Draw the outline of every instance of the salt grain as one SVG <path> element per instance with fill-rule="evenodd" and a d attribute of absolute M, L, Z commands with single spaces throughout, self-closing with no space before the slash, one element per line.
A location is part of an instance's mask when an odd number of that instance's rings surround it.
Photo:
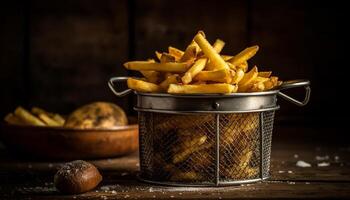
<path fill-rule="evenodd" d="M 53 166 L 52 162 L 51 164 L 50 162 L 48 165 L 49 168 L 52 168 Z"/>
<path fill-rule="evenodd" d="M 317 156 L 314 158 L 318 161 L 322 161 L 329 160 L 329 156 L 327 155 L 323 156 Z"/>
<path fill-rule="evenodd" d="M 288 182 L 288 184 L 290 184 L 294 185 L 296 183 L 294 182 Z"/>
<path fill-rule="evenodd" d="M 339 161 L 339 156 L 334 156 L 334 159 L 336 162 Z"/>
<path fill-rule="evenodd" d="M 298 154 L 294 154 L 294 158 L 298 158 L 299 157 Z"/>
<path fill-rule="evenodd" d="M 311 183 L 309 182 L 305 182 L 306 185 L 307 183 L 307 185 Z"/>
<path fill-rule="evenodd" d="M 288 173 L 290 174 L 294 172 L 289 170 Z"/>
<path fill-rule="evenodd" d="M 284 173 L 286 172 L 281 170 L 279 171 L 277 172 L 279 173 Z"/>
<path fill-rule="evenodd" d="M 320 162 L 322 163 L 318 163 L 317 166 L 320 167 L 326 167 L 330 166 L 330 163 L 326 162 Z"/>
<path fill-rule="evenodd" d="M 123 172 L 121 175 L 121 176 L 125 176 L 129 174 L 127 172 Z"/>
<path fill-rule="evenodd" d="M 296 166 L 299 167 L 304 167 L 302 168 L 307 167 L 311 167 L 311 164 L 307 163 L 307 162 L 300 160 L 298 162 L 297 160 Z"/>

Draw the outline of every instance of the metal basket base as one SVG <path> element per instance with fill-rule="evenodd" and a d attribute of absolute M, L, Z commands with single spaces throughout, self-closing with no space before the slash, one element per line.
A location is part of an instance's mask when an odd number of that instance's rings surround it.
<path fill-rule="evenodd" d="M 143 182 L 157 185 L 170 186 L 190 187 L 207 187 L 230 186 L 236 186 L 242 184 L 255 183 L 263 181 L 269 178 L 269 177 L 260 178 L 254 179 L 241 180 L 235 181 L 226 181 L 220 182 L 217 184 L 211 182 L 195 183 L 188 183 L 174 182 L 170 182 L 158 181 L 148 180 L 143 178 L 138 174 L 137 173 L 137 178 L 138 180 Z"/>

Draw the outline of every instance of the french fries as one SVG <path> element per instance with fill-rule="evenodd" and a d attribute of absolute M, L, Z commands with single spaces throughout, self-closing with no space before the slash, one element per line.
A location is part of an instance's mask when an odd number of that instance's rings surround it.
<path fill-rule="evenodd" d="M 14 113 L 9 113 L 5 116 L 4 121 L 5 121 L 9 124 L 17 125 L 21 125 L 42 126 L 63 126 L 65 122 L 65 119 L 60 115 L 56 113 L 54 113 L 48 112 L 43 109 L 36 107 L 32 107 L 31 111 L 29 111 L 20 106 L 15 109 Z"/>
<path fill-rule="evenodd" d="M 187 84 L 191 82 L 193 78 L 194 77 L 203 70 L 207 61 L 207 59 L 205 58 L 200 58 L 202 59 L 198 59 L 193 65 L 184 75 L 182 78 L 182 82 L 185 84 Z"/>
<path fill-rule="evenodd" d="M 149 71 L 154 71 L 169 72 L 173 72 L 177 73 L 186 72 L 190 66 L 189 66 L 185 63 L 177 63 L 173 62 L 167 63 L 154 63 L 146 61 L 131 61 L 133 62 L 128 62 L 124 64 L 125 68 L 130 69 L 128 70 L 133 70 L 142 71 L 140 70 Z"/>
<path fill-rule="evenodd" d="M 29 124 L 37 126 L 45 126 L 45 123 L 35 116 L 25 109 L 19 106 L 19 108 L 18 106 L 14 112 L 14 113 L 19 119 L 27 124 Z"/>
<path fill-rule="evenodd" d="M 128 87 L 137 91 L 144 92 L 161 92 L 161 87 L 153 83 L 147 82 L 145 81 L 132 78 L 128 78 L 127 83 Z"/>
<path fill-rule="evenodd" d="M 220 69 L 222 70 L 210 71 L 202 71 L 197 74 L 194 78 L 194 80 L 199 81 L 211 81 L 225 83 L 231 83 L 232 79 L 230 71 L 226 69 Z"/>
<path fill-rule="evenodd" d="M 210 60 L 210 61 L 214 67 L 214 69 L 227 69 L 229 68 L 225 61 L 224 60 L 216 51 L 205 38 L 201 33 L 199 33 L 195 36 L 194 41 L 197 43 L 204 53 Z"/>
<path fill-rule="evenodd" d="M 247 48 L 235 55 L 220 54 L 226 44 L 223 40 L 218 39 L 211 45 L 205 36 L 204 31 L 199 31 L 184 51 L 173 46 L 168 47 L 167 52 L 155 51 L 157 62 L 153 60 L 141 61 L 132 61 L 124 63 L 125 69 L 140 71 L 144 78 L 127 80 L 130 88 L 140 92 L 165 92 L 174 94 L 209 93 L 225 94 L 239 92 L 259 92 L 268 90 L 272 90 L 283 83 L 276 76 L 272 76 L 272 71 L 263 71 L 259 72 L 257 67 L 255 66 L 249 70 L 248 60 L 254 56 L 260 48 L 256 45 Z"/>
<path fill-rule="evenodd" d="M 217 39 L 213 45 L 213 49 L 219 54 L 222 50 L 225 45 L 225 42 L 219 39 Z"/>
<path fill-rule="evenodd" d="M 207 94 L 212 93 L 227 94 L 232 93 L 237 91 L 237 86 L 229 84 L 221 83 L 217 83 L 215 84 L 211 84 L 191 85 L 186 85 L 170 84 L 168 91 L 168 93 L 175 94 Z"/>
<path fill-rule="evenodd" d="M 168 48 L 168 53 L 174 57 L 176 62 L 178 62 L 181 58 L 183 56 L 184 52 L 174 47 L 170 46 Z"/>
<path fill-rule="evenodd" d="M 235 56 L 229 60 L 227 61 L 229 62 L 235 66 L 239 65 L 239 64 L 243 63 L 249 59 L 254 56 L 259 49 L 259 48 L 256 44 L 255 46 L 249 47 L 245 49 Z"/>

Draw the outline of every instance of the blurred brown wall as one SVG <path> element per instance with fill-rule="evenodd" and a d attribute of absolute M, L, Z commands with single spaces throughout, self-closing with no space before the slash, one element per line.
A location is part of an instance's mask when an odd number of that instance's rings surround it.
<path fill-rule="evenodd" d="M 227 42 L 223 52 L 227 54 L 234 54 L 251 44 L 257 44 L 262 48 L 249 65 L 257 64 L 261 70 L 272 70 L 284 80 L 303 78 L 311 79 L 312 85 L 312 96 L 310 104 L 302 109 L 280 100 L 282 108 L 278 113 L 279 123 L 297 122 L 307 125 L 329 125 L 346 122 L 349 118 L 345 113 L 348 111 L 347 100 L 344 95 L 348 89 L 347 80 L 346 52 L 347 30 L 340 28 L 346 24 L 346 15 L 345 6 L 340 3 L 324 3 L 320 1 L 284 0 L 245 1 L 241 0 L 232 1 L 228 0 L 204 1 L 196 0 L 188 1 L 184 0 L 172 1 L 150 0 L 101 0 L 97 1 L 91 0 L 56 0 L 52 1 L 33 0 L 6 2 L 1 8 L 2 25 L 0 37 L 1 43 L 0 65 L 1 91 L 1 99 L 0 112 L 1 116 L 12 110 L 18 105 L 30 106 L 37 105 L 58 112 L 66 113 L 79 105 L 96 100 L 115 101 L 130 112 L 132 108 L 132 97 L 119 99 L 115 98 L 109 90 L 106 83 L 109 77 L 128 75 L 121 64 L 130 59 L 146 59 L 153 56 L 155 50 L 166 51 L 168 44 L 184 49 L 198 30 L 204 30 L 210 41 L 220 38 Z M 297 90 L 289 94 L 302 98 L 303 90 Z M 344 112 L 338 114 L 339 109 Z"/>

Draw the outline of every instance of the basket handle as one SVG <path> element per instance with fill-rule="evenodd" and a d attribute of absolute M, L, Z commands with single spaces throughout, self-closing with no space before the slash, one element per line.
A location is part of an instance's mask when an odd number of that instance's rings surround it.
<path fill-rule="evenodd" d="M 308 80 L 303 79 L 300 79 L 296 80 L 292 80 L 283 82 L 281 86 L 279 86 L 279 90 L 283 90 L 300 87 L 304 87 L 305 89 L 305 97 L 303 101 L 300 101 L 293 98 L 279 91 L 278 94 L 280 96 L 284 99 L 298 106 L 304 106 L 309 102 L 311 90 L 310 85 L 310 81 Z"/>
<path fill-rule="evenodd" d="M 122 97 L 132 92 L 132 89 L 127 89 L 123 91 L 119 92 L 115 89 L 115 85 L 116 85 L 115 83 L 126 81 L 130 77 L 112 77 L 111 79 L 110 77 L 110 81 L 109 79 L 108 85 L 112 92 L 118 97 Z"/>

